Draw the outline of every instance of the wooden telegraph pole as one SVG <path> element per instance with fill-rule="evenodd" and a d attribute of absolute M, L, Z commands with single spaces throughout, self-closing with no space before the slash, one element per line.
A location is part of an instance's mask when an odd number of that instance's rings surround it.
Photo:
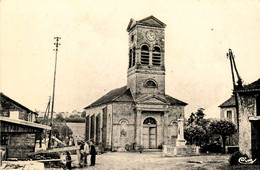
<path fill-rule="evenodd" d="M 60 41 L 61 37 L 54 37 L 55 40 L 56 38 L 56 43 L 54 43 L 54 44 L 56 48 L 54 49 L 55 53 L 55 62 L 54 73 L 53 88 L 52 102 L 51 109 L 51 121 L 50 123 L 51 129 L 49 133 L 49 136 L 48 149 L 51 147 L 51 135 L 52 131 L 53 119 L 54 101 L 55 93 L 55 87 L 56 75 L 57 59 L 58 49 L 59 45 L 62 45 L 59 43 L 59 39 Z"/>

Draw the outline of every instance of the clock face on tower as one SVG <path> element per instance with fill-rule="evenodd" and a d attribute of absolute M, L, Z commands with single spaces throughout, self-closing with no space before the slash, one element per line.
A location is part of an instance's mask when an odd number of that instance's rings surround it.
<path fill-rule="evenodd" d="M 155 33 L 152 31 L 148 31 L 146 35 L 147 39 L 150 41 L 154 41 L 156 37 Z"/>

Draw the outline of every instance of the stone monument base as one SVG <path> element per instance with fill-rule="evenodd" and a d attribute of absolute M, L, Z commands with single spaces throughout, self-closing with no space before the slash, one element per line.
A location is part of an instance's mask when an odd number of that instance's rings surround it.
<path fill-rule="evenodd" d="M 187 146 L 183 145 L 184 146 L 176 146 L 173 151 L 173 155 L 176 156 L 186 156 L 187 154 Z"/>
<path fill-rule="evenodd" d="M 199 151 L 199 147 L 194 145 L 174 146 L 176 147 L 168 145 L 163 145 L 162 155 L 167 157 L 182 156 L 193 156 L 200 155 Z"/>

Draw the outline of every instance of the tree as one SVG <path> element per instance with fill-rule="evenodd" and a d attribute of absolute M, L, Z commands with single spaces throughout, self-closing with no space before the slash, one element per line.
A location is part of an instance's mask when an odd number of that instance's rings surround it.
<path fill-rule="evenodd" d="M 196 111 L 198 112 L 192 113 L 191 114 L 188 120 L 188 125 L 193 125 L 191 124 L 195 125 L 193 124 L 199 125 L 201 126 L 203 122 L 201 121 L 205 120 L 204 117 L 205 115 L 204 110 L 206 109 L 200 108 Z"/>
<path fill-rule="evenodd" d="M 213 134 L 217 134 L 221 136 L 223 145 L 223 153 L 225 153 L 225 148 L 226 138 L 236 133 L 236 129 L 235 125 L 231 122 L 226 120 L 222 120 L 218 121 L 214 121 L 210 123 L 209 127 L 209 131 Z"/>
<path fill-rule="evenodd" d="M 64 118 L 62 114 L 60 113 L 56 115 L 55 121 L 59 122 L 63 122 L 64 120 Z"/>
<path fill-rule="evenodd" d="M 184 132 L 185 139 L 191 144 L 201 145 L 208 144 L 211 135 L 209 131 L 208 132 L 208 128 L 210 120 L 204 118 L 205 116 L 204 110 L 206 110 L 202 108 L 199 108 L 195 113 L 191 113 L 191 114 L 187 122 L 187 127 Z"/>
<path fill-rule="evenodd" d="M 85 118 L 86 116 L 86 111 L 84 111 L 81 113 L 81 117 Z"/>
<path fill-rule="evenodd" d="M 198 146 L 200 146 L 203 142 L 204 134 L 205 136 L 206 132 L 202 127 L 197 125 L 192 125 L 194 126 L 190 126 L 184 130 L 184 137 L 191 145 L 194 144 Z"/>
<path fill-rule="evenodd" d="M 66 137 L 71 136 L 73 132 L 72 131 L 69 126 L 68 127 L 65 123 L 65 125 L 62 125 L 59 130 L 60 130 L 60 136 L 62 140 L 65 140 Z"/>

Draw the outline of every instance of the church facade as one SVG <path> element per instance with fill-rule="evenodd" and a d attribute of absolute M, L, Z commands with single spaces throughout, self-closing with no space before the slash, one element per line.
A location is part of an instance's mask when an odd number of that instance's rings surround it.
<path fill-rule="evenodd" d="M 165 40 L 165 24 L 153 16 L 148 17 L 138 21 L 131 19 L 128 25 L 127 30 L 129 37 L 129 65 L 127 71 L 127 85 L 116 89 L 112 90 L 88 106 L 84 108 L 86 115 L 85 140 L 94 140 L 95 143 L 100 144 L 107 150 L 116 150 L 134 145 L 142 146 L 146 149 L 157 149 L 162 147 L 162 145 L 170 145 L 175 146 L 179 139 L 183 140 L 183 129 L 184 107 L 188 104 L 165 94 Z"/>

